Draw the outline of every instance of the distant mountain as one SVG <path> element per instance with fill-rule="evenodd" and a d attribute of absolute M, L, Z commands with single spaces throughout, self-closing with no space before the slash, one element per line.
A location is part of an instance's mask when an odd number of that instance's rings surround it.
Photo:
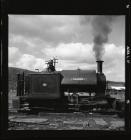
<path fill-rule="evenodd" d="M 10 67 L 8 68 L 8 72 L 9 86 L 9 90 L 12 89 L 16 89 L 17 74 L 20 73 L 24 72 L 25 74 L 26 75 L 30 73 L 37 73 L 37 72 L 24 69 L 12 67 Z M 125 86 L 125 83 L 124 82 L 120 82 L 110 81 L 107 80 L 107 83 L 109 87 L 112 86 Z"/>
<path fill-rule="evenodd" d="M 20 73 L 24 72 L 26 76 L 28 73 L 38 73 L 36 72 L 24 69 L 12 67 L 9 67 L 8 70 L 8 78 L 9 86 L 9 90 L 12 89 L 16 89 L 16 88 L 17 74 Z"/>
<path fill-rule="evenodd" d="M 120 87 L 121 87 L 125 86 L 125 82 L 121 82 L 111 81 L 107 81 L 108 88 L 109 87 L 113 86 Z"/>

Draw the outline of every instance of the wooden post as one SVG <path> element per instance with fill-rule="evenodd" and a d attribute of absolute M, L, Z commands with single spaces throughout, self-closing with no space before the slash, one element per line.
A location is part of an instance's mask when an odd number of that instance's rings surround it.
<path fill-rule="evenodd" d="M 20 96 L 20 74 L 17 74 L 17 96 Z"/>

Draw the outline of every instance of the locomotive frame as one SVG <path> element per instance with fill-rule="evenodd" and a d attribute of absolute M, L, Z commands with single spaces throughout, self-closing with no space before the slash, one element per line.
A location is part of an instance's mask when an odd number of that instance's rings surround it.
<path fill-rule="evenodd" d="M 13 104 L 15 104 L 15 109 L 16 107 L 18 111 L 31 111 L 38 112 L 41 110 L 60 112 L 71 111 L 83 111 L 102 112 L 106 112 L 110 110 L 116 111 L 116 105 L 118 104 L 116 100 L 108 95 L 105 94 L 106 88 L 106 77 L 102 71 L 102 65 L 103 61 L 96 61 L 97 63 L 97 72 L 94 70 L 83 70 L 79 69 L 75 70 L 70 70 L 56 71 L 55 68 L 56 59 L 55 58 L 50 60 L 45 64 L 47 64 L 47 68 L 45 72 L 30 73 L 27 75 L 24 74 L 24 72 L 20 74 L 21 73 L 17 74 L 17 96 L 18 98 L 13 101 Z M 87 95 L 83 96 L 85 92 L 86 94 Z"/>

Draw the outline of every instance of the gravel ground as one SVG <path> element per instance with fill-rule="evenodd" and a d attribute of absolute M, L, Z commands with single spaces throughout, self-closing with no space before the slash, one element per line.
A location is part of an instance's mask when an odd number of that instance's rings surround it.
<path fill-rule="evenodd" d="M 42 112 L 37 115 L 29 115 L 17 113 L 13 114 L 9 116 L 9 130 L 124 130 L 124 119 L 120 118 L 119 118 L 115 115 L 106 115 L 83 113 L 79 112 L 73 113 L 46 113 Z"/>
<path fill-rule="evenodd" d="M 77 112 L 73 113 L 48 113 L 40 112 L 39 114 L 35 115 L 31 114 L 17 113 L 17 111 L 12 108 L 12 99 L 16 98 L 16 93 L 14 93 L 9 94 L 9 128 L 7 129 L 12 130 L 119 130 L 124 130 L 124 118 L 120 118 L 116 115 L 104 115 L 93 113 L 93 114 Z"/>

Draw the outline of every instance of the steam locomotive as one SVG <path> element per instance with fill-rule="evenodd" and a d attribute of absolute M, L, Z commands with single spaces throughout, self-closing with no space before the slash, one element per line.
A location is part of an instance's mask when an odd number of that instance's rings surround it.
<path fill-rule="evenodd" d="M 105 92 L 106 88 L 106 77 L 102 71 L 102 65 L 103 61 L 96 61 L 97 63 L 97 73 L 96 70 L 83 70 L 79 69 L 73 70 L 68 70 L 56 71 L 55 68 L 56 59 L 55 58 L 50 60 L 47 63 L 47 70 L 45 71 L 35 73 L 31 73 L 27 74 L 21 73 L 17 74 L 17 103 L 19 106 L 19 110 L 41 110 L 64 111 L 73 110 L 78 111 L 83 110 L 92 111 L 110 108 L 114 107 L 113 106 L 113 99 L 107 96 L 106 96 Z"/>

